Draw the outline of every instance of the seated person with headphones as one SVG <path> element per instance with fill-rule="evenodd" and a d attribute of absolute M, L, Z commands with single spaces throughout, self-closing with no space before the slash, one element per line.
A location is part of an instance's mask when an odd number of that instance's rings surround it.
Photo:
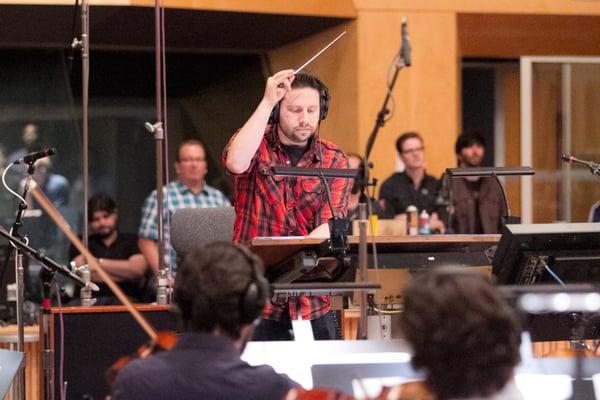
<path fill-rule="evenodd" d="M 277 374 L 270 366 L 250 366 L 239 357 L 251 335 L 269 296 L 269 284 L 263 276 L 263 266 L 260 259 L 242 246 L 221 242 L 213 242 L 186 255 L 176 277 L 174 289 L 174 302 L 179 311 L 184 333 L 178 339 L 173 349 L 159 353 L 148 358 L 133 361 L 120 371 L 113 386 L 112 399 L 254 399 L 258 400 L 281 399 L 297 384 L 284 375 Z"/>
<path fill-rule="evenodd" d="M 440 267 L 413 275 L 404 292 L 404 312 L 400 314 L 401 330 L 413 350 L 412 363 L 413 367 L 424 372 L 426 380 L 425 385 L 438 399 L 516 400 L 522 399 L 514 380 L 514 370 L 520 359 L 519 349 L 521 328 L 519 318 L 500 293 L 483 274 L 452 267 Z"/>
<path fill-rule="evenodd" d="M 320 179 L 315 177 L 293 177 L 273 176 L 270 168 L 274 166 L 294 166 L 306 168 L 347 168 L 347 158 L 336 145 L 319 137 L 320 122 L 326 118 L 330 99 L 328 88 L 315 76 L 305 73 L 294 74 L 294 70 L 283 70 L 268 78 L 263 98 L 252 115 L 239 131 L 232 137 L 223 154 L 223 163 L 234 176 L 234 203 L 236 214 L 233 242 L 247 243 L 257 236 L 312 236 L 329 237 L 328 221 L 332 216 L 324 186 Z M 302 319 L 311 321 L 315 339 L 339 339 L 336 316 L 330 309 L 328 296 L 302 296 L 279 297 L 264 313 L 265 320 L 259 325 L 253 340 L 288 340 L 292 338 L 290 320 Z M 347 198 L 353 181 L 346 179 L 327 179 L 330 188 L 333 208 L 337 217 L 345 217 L 347 210 Z"/>

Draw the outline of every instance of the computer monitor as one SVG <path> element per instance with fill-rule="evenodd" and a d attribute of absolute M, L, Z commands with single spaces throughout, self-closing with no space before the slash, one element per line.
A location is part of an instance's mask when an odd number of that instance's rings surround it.
<path fill-rule="evenodd" d="M 540 283 L 549 284 L 562 282 L 566 284 L 581 283 L 600 283 L 600 223 L 556 223 L 554 224 L 532 224 L 510 225 L 505 226 L 492 263 L 492 273 L 496 278 L 498 284 L 509 285 L 528 285 Z"/>

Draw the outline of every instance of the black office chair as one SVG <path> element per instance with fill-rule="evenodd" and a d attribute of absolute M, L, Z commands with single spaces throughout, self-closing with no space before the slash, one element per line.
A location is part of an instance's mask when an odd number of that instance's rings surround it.
<path fill-rule="evenodd" d="M 600 222 L 600 200 L 593 205 L 592 206 L 589 213 L 588 222 Z"/>

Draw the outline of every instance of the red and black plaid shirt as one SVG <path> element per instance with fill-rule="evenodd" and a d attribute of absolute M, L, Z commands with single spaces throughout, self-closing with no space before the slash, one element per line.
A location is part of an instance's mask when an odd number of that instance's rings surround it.
<path fill-rule="evenodd" d="M 323 185 L 319 178 L 313 178 L 272 176 L 271 166 L 292 166 L 292 161 L 281 146 L 276 131 L 268 126 L 263 139 L 246 172 L 234 176 L 234 205 L 236 212 L 233 241 L 247 243 L 254 237 L 304 236 L 332 217 Z M 329 141 L 319 139 L 310 141 L 308 150 L 297 163 L 297 167 L 347 168 L 347 159 L 343 152 Z M 298 308 L 303 319 L 316 319 L 330 311 L 328 296 L 302 296 L 288 298 L 290 318 L 297 319 Z M 345 216 L 347 211 L 347 198 L 352 182 L 346 179 L 333 178 L 328 180 L 336 216 Z M 265 310 L 264 318 L 280 320 L 287 299 L 281 298 Z M 227 156 L 229 144 L 223 152 L 223 164 Z"/>

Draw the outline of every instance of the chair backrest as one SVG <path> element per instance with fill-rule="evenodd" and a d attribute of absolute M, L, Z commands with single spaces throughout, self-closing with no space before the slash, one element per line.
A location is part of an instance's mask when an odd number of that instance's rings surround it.
<path fill-rule="evenodd" d="M 593 205 L 592 206 L 589 213 L 588 222 L 600 222 L 600 200 Z"/>
<path fill-rule="evenodd" d="M 188 208 L 177 210 L 173 215 L 171 221 L 171 244 L 180 257 L 181 256 L 192 249 L 209 243 L 215 241 L 231 241 L 233 234 L 233 228 L 235 217 L 235 211 L 233 207 L 212 207 L 210 208 Z"/>

